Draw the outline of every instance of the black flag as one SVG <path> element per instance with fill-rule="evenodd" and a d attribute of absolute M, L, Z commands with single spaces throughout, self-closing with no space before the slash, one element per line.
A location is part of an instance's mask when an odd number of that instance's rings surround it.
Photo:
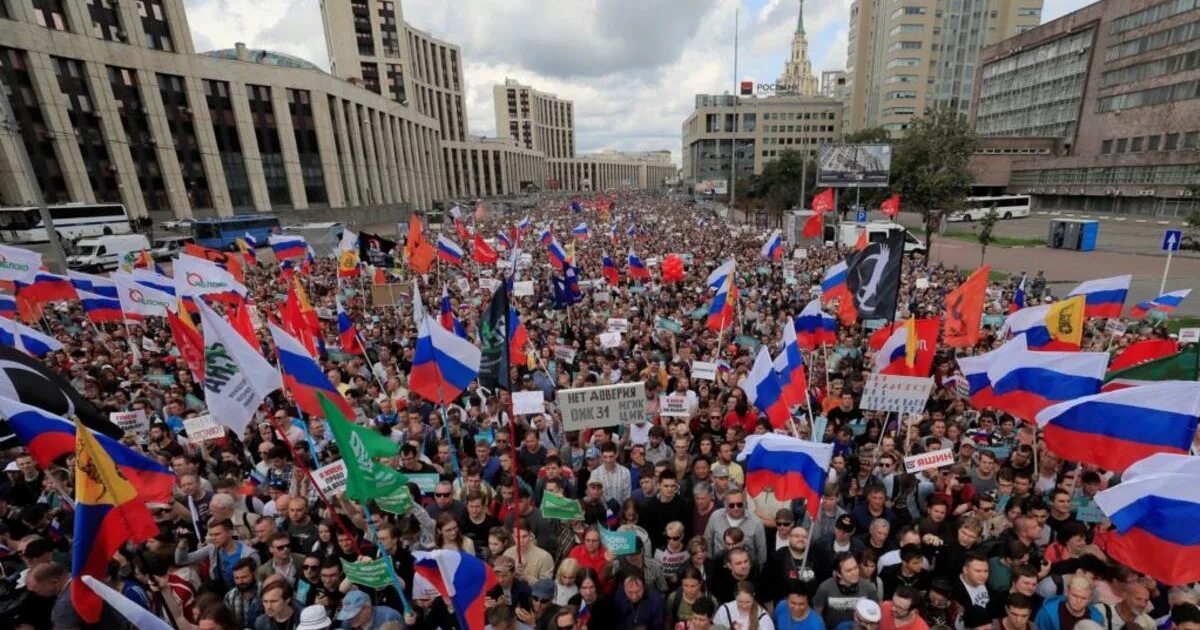
<path fill-rule="evenodd" d="M 78 416 L 84 424 L 93 430 L 117 439 L 122 437 L 123 431 L 110 421 L 107 416 L 76 391 L 69 382 L 49 369 L 41 362 L 10 346 L 0 344 L 0 395 L 47 411 L 63 417 Z M 0 421 L 0 449 L 16 446 L 16 439 L 5 421 Z"/>
<path fill-rule="evenodd" d="M 363 232 L 359 233 L 360 261 L 378 267 L 394 267 L 394 251 L 397 246 L 397 242 L 378 235 Z"/>
<path fill-rule="evenodd" d="M 512 392 L 509 363 L 509 311 L 510 307 L 507 283 L 501 280 L 480 323 L 481 353 L 479 380 L 481 386 L 488 389 L 501 389 Z"/>
<path fill-rule="evenodd" d="M 875 319 L 893 320 L 896 312 L 901 275 L 902 260 L 904 255 L 904 230 L 891 230 L 884 241 L 870 243 L 863 249 L 847 257 L 847 284 L 860 320 Z"/>

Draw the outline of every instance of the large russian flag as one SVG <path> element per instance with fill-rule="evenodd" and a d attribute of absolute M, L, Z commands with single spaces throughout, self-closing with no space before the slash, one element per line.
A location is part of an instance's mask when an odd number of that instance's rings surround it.
<path fill-rule="evenodd" d="M 275 344 L 284 386 L 294 399 L 296 403 L 305 413 L 318 417 L 326 417 L 317 394 L 325 394 L 326 398 L 348 417 L 353 417 L 354 411 L 346 400 L 335 388 L 301 342 L 273 323 L 267 323 Z"/>
<path fill-rule="evenodd" d="M 847 273 L 848 265 L 844 260 L 827 269 L 821 282 L 821 301 L 827 302 L 839 297 L 848 297 L 849 293 L 847 281 Z"/>
<path fill-rule="evenodd" d="M 85 291 L 114 299 L 118 298 L 118 290 L 114 281 L 105 277 L 69 270 L 68 277 L 77 291 Z"/>
<path fill-rule="evenodd" d="M 774 360 L 774 368 L 778 376 L 785 399 L 789 407 L 799 405 L 808 406 L 808 384 L 803 357 L 798 343 L 793 320 L 785 317 L 782 333 L 782 349 L 780 353 Z"/>
<path fill-rule="evenodd" d="M 436 243 L 437 254 L 438 258 L 452 264 L 461 265 L 464 255 L 463 249 L 447 237 L 439 233 Z"/>
<path fill-rule="evenodd" d="M 5 294 L 0 294 L 0 317 L 17 320 L 17 312 L 18 310 L 16 301 L 13 296 Z"/>
<path fill-rule="evenodd" d="M 987 375 L 992 387 L 996 407 L 1026 421 L 1032 422 L 1041 410 L 1056 403 L 1094 394 L 1100 391 L 1109 356 L 1101 352 L 1042 352 L 1012 349 L 1000 355 L 988 369 Z"/>
<path fill-rule="evenodd" d="M 783 252 L 781 233 L 780 229 L 775 229 L 768 237 L 760 251 L 760 257 L 770 260 L 778 260 L 782 258 Z"/>
<path fill-rule="evenodd" d="M 1200 383 L 1183 381 L 1164 382 L 1112 391 L 1072 399 L 1046 408 L 1036 415 L 1038 424 L 1043 430 L 1047 447 L 1074 461 L 1092 464 L 1110 470 L 1121 471 L 1143 457 L 1156 453 L 1188 453 L 1200 414 Z"/>
<path fill-rule="evenodd" d="M 806 510 L 811 518 L 816 519 L 834 445 L 808 441 L 780 434 L 771 433 L 747 436 L 744 450 L 736 458 L 745 468 L 746 488 L 750 495 L 757 495 L 767 488 L 771 488 L 778 499 L 787 501 L 799 498 L 805 499 Z"/>
<path fill-rule="evenodd" d="M 452 311 L 451 302 L 447 288 L 443 286 L 440 304 L 439 322 L 443 328 L 454 333 L 465 340 L 467 336 L 459 321 Z"/>
<path fill-rule="evenodd" d="M 820 300 L 814 299 L 808 303 L 794 322 L 798 343 L 801 349 L 812 350 L 824 344 L 834 344 L 837 339 L 837 319 L 823 312 Z"/>
<path fill-rule="evenodd" d="M 415 574 L 430 583 L 441 595 L 450 598 L 461 628 L 485 628 L 485 594 L 499 584 L 491 567 L 473 555 L 454 550 L 436 550 L 428 552 L 419 551 L 414 553 L 413 567 Z"/>
<path fill-rule="evenodd" d="M 1191 289 L 1184 289 L 1166 293 L 1159 296 L 1148 302 L 1141 302 L 1131 308 L 1130 316 L 1137 319 L 1142 319 L 1151 312 L 1159 312 L 1165 315 L 1174 311 L 1178 306 L 1190 293 Z"/>
<path fill-rule="evenodd" d="M 94 323 L 121 323 L 125 318 L 120 304 L 120 300 L 116 297 L 109 297 L 77 289 L 83 308 L 88 319 Z"/>
<path fill-rule="evenodd" d="M 42 469 L 50 467 L 55 461 L 67 455 L 74 454 L 76 446 L 76 424 L 44 410 L 8 398 L 0 397 L 0 413 L 5 416 L 11 429 L 21 443 L 25 444 L 29 453 Z M 133 483 L 142 500 L 170 506 L 176 477 L 172 471 L 151 458 L 136 452 L 114 439 L 98 432 L 92 432 L 102 449 L 107 452 L 123 475 Z"/>
<path fill-rule="evenodd" d="M 440 404 L 451 404 L 478 376 L 481 355 L 480 350 L 469 341 L 461 338 L 439 325 L 436 319 L 426 314 L 422 314 L 423 319 L 419 324 L 419 333 L 409 380 L 410 389 L 426 400 Z"/>
<path fill-rule="evenodd" d="M 629 272 L 631 277 L 640 280 L 647 280 L 651 277 L 648 269 L 641 259 L 631 250 L 628 255 Z"/>
<path fill-rule="evenodd" d="M 707 284 L 709 288 L 717 289 L 721 286 L 726 276 L 730 276 L 734 273 L 735 265 L 735 260 L 731 258 L 720 265 L 710 273 L 707 279 Z"/>
<path fill-rule="evenodd" d="M 1081 347 L 1085 312 L 1085 298 L 1081 295 L 1054 303 L 1024 308 L 1008 315 L 999 333 L 1002 339 L 1005 335 L 1025 336 L 1028 348 L 1032 350 L 1077 350 Z"/>
<path fill-rule="evenodd" d="M 1083 282 L 1068 294 L 1068 298 L 1081 295 L 1085 297 L 1085 317 L 1092 318 L 1121 318 L 1123 307 L 1132 279 L 1131 274 L 1113 277 L 1096 279 Z"/>
<path fill-rule="evenodd" d="M 762 345 L 750 372 L 740 381 L 739 386 L 745 393 L 748 401 L 767 417 L 775 428 L 783 428 L 790 418 L 790 411 L 772 360 L 766 347 Z"/>
<path fill-rule="evenodd" d="M 69 277 L 38 270 L 28 282 L 16 280 L 16 294 L 19 299 L 39 304 L 54 301 L 78 300 L 78 294 Z"/>
<path fill-rule="evenodd" d="M 733 312 L 732 307 L 734 291 L 732 287 L 733 275 L 725 275 L 722 283 L 711 301 L 708 312 L 707 323 L 708 328 L 715 331 L 720 331 L 733 325 Z"/>
<path fill-rule="evenodd" d="M 275 256 L 278 261 L 301 259 L 306 257 L 308 253 L 308 249 L 306 241 L 303 237 L 287 235 L 273 235 L 268 236 L 269 244 Z"/>
<path fill-rule="evenodd" d="M 548 255 L 551 263 L 557 270 L 562 271 L 567 260 L 567 255 L 565 250 L 556 239 L 552 239 L 547 246 Z"/>
<path fill-rule="evenodd" d="M 29 354 L 40 358 L 51 352 L 63 350 L 63 344 L 56 339 L 14 320 L 0 322 L 0 343 L 20 349 Z"/>
<path fill-rule="evenodd" d="M 579 240 L 585 240 L 590 238 L 590 230 L 586 222 L 582 222 L 574 228 L 573 227 L 572 233 L 574 237 Z"/>
<path fill-rule="evenodd" d="M 1149 474 L 1140 475 L 1133 479 L 1123 479 L 1121 483 L 1097 494 L 1095 502 L 1111 520 L 1117 531 L 1110 535 L 1106 549 L 1108 555 L 1125 565 L 1168 585 L 1182 585 L 1200 580 L 1200 529 L 1195 524 L 1200 521 L 1200 476 L 1193 471 L 1177 472 L 1168 467 L 1159 472 L 1159 466 L 1151 466 Z"/>
<path fill-rule="evenodd" d="M 975 356 L 963 356 L 955 358 L 968 385 L 968 397 L 973 407 L 979 409 L 996 406 L 991 382 L 988 377 L 987 370 L 1002 353 L 1012 350 L 1027 350 L 1024 336 L 1020 336 L 1011 340 L 1002 346 L 987 353 Z"/>
<path fill-rule="evenodd" d="M 619 271 L 614 262 L 608 254 L 604 252 L 602 259 L 602 274 L 603 276 L 611 286 L 618 286 L 620 279 Z"/>

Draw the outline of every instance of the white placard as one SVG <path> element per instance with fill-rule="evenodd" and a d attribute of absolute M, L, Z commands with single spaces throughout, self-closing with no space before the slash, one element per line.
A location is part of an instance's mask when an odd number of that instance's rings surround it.
<path fill-rule="evenodd" d="M 692 361 L 691 374 L 693 379 L 715 381 L 718 368 L 717 362 Z"/>
<path fill-rule="evenodd" d="M 597 303 L 607 303 L 611 302 L 611 294 L 607 291 L 603 291 L 596 293 L 593 297 L 593 301 Z"/>
<path fill-rule="evenodd" d="M 518 266 L 522 268 L 527 268 L 531 266 L 533 261 L 532 254 L 528 253 L 521 253 L 518 258 Z"/>
<path fill-rule="evenodd" d="M 867 376 L 859 408 L 866 410 L 905 413 L 920 413 L 924 411 L 934 385 L 933 378 L 890 375 L 872 373 Z"/>
<path fill-rule="evenodd" d="M 915 288 L 919 290 L 924 290 L 929 288 L 930 282 L 928 278 L 921 277 L 923 278 L 917 278 L 915 282 Z"/>
<path fill-rule="evenodd" d="M 553 349 L 555 359 L 562 361 L 573 366 L 577 351 L 570 346 L 559 344 L 552 347 Z"/>
<path fill-rule="evenodd" d="M 609 386 L 560 390 L 557 394 L 556 399 L 562 413 L 564 431 L 573 431 L 590 428 L 632 424 L 642 420 L 645 414 L 645 387 L 643 381 Z"/>
<path fill-rule="evenodd" d="M 691 416 L 687 408 L 687 397 L 684 395 L 659 395 L 659 415 L 665 417 L 682 417 L 686 418 Z"/>
<path fill-rule="evenodd" d="M 479 282 L 480 288 L 489 293 L 493 293 L 499 285 L 499 281 L 493 278 L 480 278 Z"/>
<path fill-rule="evenodd" d="M 513 296 L 515 297 L 532 296 L 534 292 L 533 283 L 532 279 L 525 281 L 518 281 L 513 284 Z"/>
<path fill-rule="evenodd" d="M 913 473 L 932 468 L 938 468 L 954 464 L 955 460 L 953 449 L 947 448 L 911 456 L 904 457 L 904 464 L 906 472 Z"/>
<path fill-rule="evenodd" d="M 347 477 L 345 460 L 337 460 L 312 472 L 313 478 L 320 490 L 327 496 L 339 494 L 343 493 L 347 484 Z"/>
<path fill-rule="evenodd" d="M 1200 342 L 1200 328 L 1181 328 L 1178 332 L 1178 341 L 1181 343 L 1193 343 Z"/>
<path fill-rule="evenodd" d="M 1106 323 L 1105 330 L 1108 333 L 1113 336 L 1125 335 L 1127 328 L 1127 324 L 1119 319 L 1108 319 Z"/>
<path fill-rule="evenodd" d="M 114 412 L 110 413 L 110 421 L 117 426 L 123 431 L 141 435 L 145 435 L 148 430 L 148 419 L 145 410 L 140 409 L 138 410 L 123 412 Z"/>
<path fill-rule="evenodd" d="M 621 333 L 617 332 L 613 332 L 609 332 L 601 333 L 599 336 L 599 341 L 602 348 L 607 349 L 619 347 L 621 344 Z"/>
<path fill-rule="evenodd" d="M 141 349 L 146 352 L 150 352 L 157 353 L 162 351 L 162 347 L 154 340 L 147 336 L 143 336 L 141 342 Z"/>
<path fill-rule="evenodd" d="M 808 252 L 807 248 L 800 247 L 793 250 L 793 258 L 798 260 L 802 260 L 808 258 Z"/>
<path fill-rule="evenodd" d="M 191 418 L 187 418 L 183 420 L 188 439 L 194 443 L 198 443 L 213 439 L 217 439 L 223 437 L 225 433 L 225 427 L 217 424 L 210 413 Z"/>
<path fill-rule="evenodd" d="M 334 310 L 326 307 L 317 307 L 316 311 L 318 318 L 324 320 L 331 320 L 335 318 Z"/>
<path fill-rule="evenodd" d="M 628 331 L 629 327 L 629 321 L 624 318 L 609 318 L 607 321 L 607 332 L 615 332 L 624 333 Z"/>
<path fill-rule="evenodd" d="M 456 279 L 456 285 L 460 292 L 467 295 L 470 291 L 470 283 L 466 278 L 460 277 Z"/>
<path fill-rule="evenodd" d="M 531 391 L 519 391 L 512 394 L 513 409 L 515 414 L 520 415 L 535 414 L 544 413 L 545 409 L 544 394 L 542 390 L 533 390 Z"/>

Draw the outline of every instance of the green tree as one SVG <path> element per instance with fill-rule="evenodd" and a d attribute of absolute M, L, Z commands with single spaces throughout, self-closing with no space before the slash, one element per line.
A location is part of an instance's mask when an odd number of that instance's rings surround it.
<path fill-rule="evenodd" d="M 981 259 L 980 266 L 982 267 L 985 261 L 987 248 L 992 241 L 992 234 L 999 217 L 994 206 L 983 218 L 979 223 L 976 229 L 976 239 L 981 247 Z"/>
<path fill-rule="evenodd" d="M 739 189 L 744 190 L 749 202 L 774 214 L 781 215 L 783 211 L 795 205 L 808 206 L 809 200 L 801 199 L 802 177 L 806 182 L 804 189 L 805 196 L 811 196 L 814 192 L 816 169 L 813 159 L 807 159 L 807 168 L 804 164 L 806 158 L 800 152 L 789 149 L 781 152 L 777 158 L 766 163 L 761 174 L 752 176 L 742 189 L 739 181 Z"/>
<path fill-rule="evenodd" d="M 928 109 L 923 117 L 913 119 L 903 139 L 897 145 L 892 163 L 892 188 L 900 194 L 904 207 L 921 213 L 926 233 L 926 263 L 931 249 L 931 236 L 939 227 L 947 214 L 962 207 L 974 178 L 967 166 L 979 140 L 963 115 L 949 108 Z"/>
<path fill-rule="evenodd" d="M 843 138 L 843 142 L 849 144 L 855 144 L 859 143 L 868 144 L 891 144 L 893 141 L 889 132 L 881 127 L 872 127 L 863 129 L 847 134 Z"/>

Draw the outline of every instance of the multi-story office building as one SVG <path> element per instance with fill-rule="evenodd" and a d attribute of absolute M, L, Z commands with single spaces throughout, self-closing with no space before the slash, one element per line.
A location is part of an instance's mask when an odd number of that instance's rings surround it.
<path fill-rule="evenodd" d="M 972 117 L 974 126 L 988 144 L 1022 142 L 1021 138 L 1039 137 L 1053 139 L 1057 149 L 1037 158 L 1014 155 L 1007 166 L 1009 191 L 1033 194 L 1036 208 L 1184 216 L 1200 202 L 1187 188 L 1200 183 L 1200 0 L 1103 0 L 988 48 L 981 53 Z"/>
<path fill-rule="evenodd" d="M 446 195 L 439 143 L 439 121 L 356 85 L 338 79 L 303 60 L 268 51 L 239 48 L 205 54 L 195 54 L 182 0 L 110 1 L 0 0 L 0 78 L 14 118 L 0 122 L 0 205 L 23 205 L 35 198 L 35 183 L 48 202 L 121 202 L 135 216 L 166 218 L 274 211 L 302 216 L 335 208 L 347 219 L 409 207 L 425 208 Z M 23 168 L 21 150 L 28 154 L 32 169 Z"/>
<path fill-rule="evenodd" d="M 821 74 L 821 80 L 820 95 L 844 102 L 847 98 L 848 94 L 847 87 L 847 79 L 845 71 L 839 70 L 823 71 Z"/>
<path fill-rule="evenodd" d="M 682 124 L 682 179 L 693 183 L 705 181 L 728 182 L 735 162 L 738 180 L 761 173 L 764 165 L 786 150 L 792 149 L 815 157 L 819 144 L 833 143 L 841 137 L 842 103 L 823 96 L 773 96 L 758 98 L 727 95 L 696 95 L 694 110 Z M 736 143 L 736 162 L 732 157 L 731 152 Z"/>
<path fill-rule="evenodd" d="M 506 79 L 504 84 L 493 86 L 493 97 L 498 137 L 515 139 L 520 146 L 544 153 L 547 158 L 565 158 L 575 156 L 574 106 L 572 101 L 559 98 L 555 95 L 541 92 L 511 79 Z"/>
<path fill-rule="evenodd" d="M 660 151 L 633 153 L 609 151 L 561 159 L 552 158 L 547 160 L 549 175 L 547 186 L 552 189 L 577 190 L 606 190 L 640 188 L 660 188 L 675 179 L 676 171 L 669 151 Z"/>
<path fill-rule="evenodd" d="M 949 2 L 934 0 L 855 0 L 851 6 L 846 72 L 848 97 L 845 121 L 846 131 L 853 131 L 879 126 L 900 136 L 912 118 L 935 106 L 950 107 L 966 114 L 970 106 L 974 78 L 980 49 L 1035 27 L 1040 23 L 1042 0 L 956 0 Z"/>

